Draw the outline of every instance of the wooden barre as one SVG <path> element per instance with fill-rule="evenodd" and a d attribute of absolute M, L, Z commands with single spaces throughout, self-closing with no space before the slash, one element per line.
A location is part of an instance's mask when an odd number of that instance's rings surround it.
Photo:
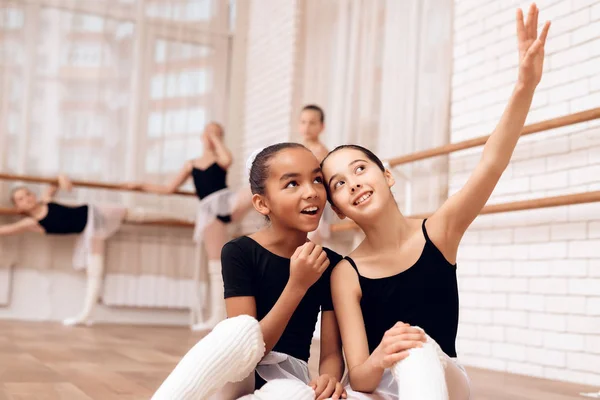
<path fill-rule="evenodd" d="M 600 201 L 600 191 L 593 191 L 591 192 L 579 193 L 566 195 L 526 200 L 488 205 L 483 208 L 480 214 L 489 214 L 527 210 L 553 207 L 589 203 Z M 358 229 L 360 228 L 353 222 L 347 222 L 331 225 L 331 232 L 340 232 Z M 425 214 L 419 214 L 411 215 L 410 218 L 425 218 L 431 215 L 430 212 Z"/>
<path fill-rule="evenodd" d="M 144 222 L 131 222 L 127 221 L 126 223 L 130 225 L 157 226 L 178 227 L 194 227 L 194 223 L 189 221 L 174 219 L 164 219 L 162 220 L 151 220 Z M 0 207 L 0 215 L 14 216 L 21 215 L 16 209 L 12 208 Z"/>
<path fill-rule="evenodd" d="M 487 135 L 460 142 L 447 144 L 443 146 L 437 147 L 390 159 L 388 162 L 392 167 L 395 166 L 451 153 L 483 145 L 485 144 L 491 135 Z M 600 118 L 600 107 L 588 110 L 528 125 L 524 127 L 521 136 L 527 135 L 561 127 L 572 125 Z"/>
<path fill-rule="evenodd" d="M 51 178 L 35 176 L 0 173 L 0 180 L 19 181 L 34 183 L 42 183 L 54 185 L 58 184 L 58 178 Z M 74 186 L 102 189 L 125 191 L 129 191 L 147 193 L 146 191 L 139 189 L 129 189 L 121 187 L 120 185 L 100 182 L 79 180 L 70 180 Z M 195 192 L 185 191 L 180 191 L 179 190 L 173 193 L 174 194 L 188 196 L 196 196 Z"/>

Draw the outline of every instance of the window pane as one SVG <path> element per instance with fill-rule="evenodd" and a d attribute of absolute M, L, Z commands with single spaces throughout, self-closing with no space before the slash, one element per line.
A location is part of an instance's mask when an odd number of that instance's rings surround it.
<path fill-rule="evenodd" d="M 43 173 L 49 173 L 54 168 L 64 168 L 66 172 L 74 172 L 78 176 L 89 174 L 89 179 L 116 179 L 111 173 L 124 169 L 125 158 L 121 146 L 127 142 L 133 66 L 135 32 L 133 23 L 89 14 L 46 8 L 41 8 L 37 25 L 33 57 L 34 73 L 32 77 L 31 115 L 29 136 L 37 138 L 28 140 L 30 144 L 29 157 L 39 154 L 43 161 Z"/>
<path fill-rule="evenodd" d="M 2 79 L 0 79 L 0 98 L 4 115 L 0 115 L 0 135 L 6 135 L 4 140 L 5 146 L 0 150 L 3 163 L 0 167 L 15 171 L 18 167 L 19 136 L 23 134 L 23 118 L 24 114 L 23 103 L 25 52 L 25 14 L 23 9 L 15 4 L 10 6 L 4 5 L 0 6 L 0 45 L 0 71 L 2 71 Z"/>
<path fill-rule="evenodd" d="M 214 0 L 182 0 L 175 2 L 166 2 L 159 0 L 146 0 L 146 15 L 153 18 L 165 19 L 184 22 L 208 21 L 214 18 Z"/>

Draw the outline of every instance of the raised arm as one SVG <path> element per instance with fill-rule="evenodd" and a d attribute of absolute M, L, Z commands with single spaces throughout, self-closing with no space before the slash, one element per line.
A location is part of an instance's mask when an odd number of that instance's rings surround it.
<path fill-rule="evenodd" d="M 57 176 L 57 184 L 53 184 L 48 187 L 44 192 L 41 197 L 42 202 L 47 203 L 52 201 L 59 189 L 67 192 L 71 191 L 73 187 L 72 183 L 69 178 L 65 175 L 62 174 Z"/>
<path fill-rule="evenodd" d="M 216 163 L 221 167 L 225 169 L 229 168 L 232 163 L 232 157 L 231 153 L 224 143 L 222 139 L 211 133 L 208 137 L 213 145 L 216 158 Z"/>
<path fill-rule="evenodd" d="M 181 185 L 188 179 L 191 174 L 193 167 L 192 162 L 188 160 L 179 172 L 169 183 L 165 185 L 148 183 L 126 183 L 121 186 L 127 189 L 135 189 L 150 193 L 161 194 L 171 194 L 176 192 Z"/>
<path fill-rule="evenodd" d="M 40 227 L 34 219 L 28 217 L 24 218 L 17 222 L 0 226 L 0 235 L 9 235 L 21 233 L 26 232 L 31 232 L 44 233 L 43 229 Z"/>
<path fill-rule="evenodd" d="M 526 23 L 524 23 L 522 10 L 517 9 L 517 30 L 519 54 L 519 63 L 518 80 L 500 121 L 491 135 L 484 147 L 481 159 L 467 182 L 461 190 L 447 200 L 428 222 L 432 238 L 449 259 L 455 258 L 458 245 L 464 233 L 483 208 L 508 165 L 524 125 L 536 87 L 540 81 L 542 75 L 544 56 L 544 47 L 550 24 L 546 22 L 538 38 L 537 26 L 539 10 L 533 3 L 529 10 Z"/>
<path fill-rule="evenodd" d="M 47 203 L 51 202 L 54 198 L 60 187 L 56 184 L 50 184 L 44 191 L 41 196 L 41 200 L 43 203 Z"/>

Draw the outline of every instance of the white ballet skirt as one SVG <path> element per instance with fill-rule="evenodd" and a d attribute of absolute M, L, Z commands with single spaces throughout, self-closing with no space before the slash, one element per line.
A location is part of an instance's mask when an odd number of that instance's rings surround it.
<path fill-rule="evenodd" d="M 228 188 L 224 188 L 211 194 L 200 200 L 197 211 L 193 238 L 195 242 L 200 243 L 202 242 L 205 228 L 217 218 L 217 216 L 231 216 L 233 210 L 237 199 L 237 193 Z"/>
<path fill-rule="evenodd" d="M 259 376 L 267 382 L 276 379 L 293 379 L 298 380 L 306 384 L 310 383 L 310 377 L 308 368 L 308 364 L 304 361 L 283 353 L 271 351 L 264 357 L 256 367 L 256 371 Z"/>
<path fill-rule="evenodd" d="M 111 237 L 120 229 L 127 211 L 124 207 L 88 204 L 88 213 L 86 225 L 82 233 L 78 235 L 75 244 L 73 255 L 73 267 L 78 270 L 86 268 L 89 254 L 91 253 L 92 239 L 101 239 L 105 240 Z"/>
<path fill-rule="evenodd" d="M 398 396 L 398 384 L 393 377 L 392 370 L 388 368 L 385 370 L 381 380 L 376 390 L 372 393 L 357 392 L 351 389 L 347 375 L 343 381 L 348 396 L 346 400 L 400 400 Z M 457 359 L 449 357 L 446 355 L 448 363 L 453 363 L 464 375 L 467 381 L 467 382 L 471 382 L 464 367 L 458 363 Z"/>

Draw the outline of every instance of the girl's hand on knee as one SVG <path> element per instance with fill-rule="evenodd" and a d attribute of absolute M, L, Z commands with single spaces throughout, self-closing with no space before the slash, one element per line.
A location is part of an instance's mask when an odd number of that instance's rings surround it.
<path fill-rule="evenodd" d="M 348 397 L 346 391 L 342 385 L 336 378 L 331 376 L 327 374 L 323 374 L 309 383 L 309 385 L 315 392 L 315 399 L 318 400 L 328 399 L 330 398 L 334 400 L 344 399 Z"/>
<path fill-rule="evenodd" d="M 380 344 L 371 355 L 371 359 L 375 366 L 384 369 L 392 367 L 395 363 L 404 359 L 409 355 L 408 350 L 414 348 L 421 347 L 427 341 L 425 333 L 420 329 L 398 321 L 393 327 L 386 331 Z"/>

